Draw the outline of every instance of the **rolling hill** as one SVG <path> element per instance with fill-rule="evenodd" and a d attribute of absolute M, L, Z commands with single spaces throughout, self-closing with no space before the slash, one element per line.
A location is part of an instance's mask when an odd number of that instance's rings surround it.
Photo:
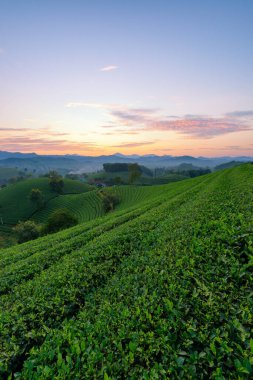
<path fill-rule="evenodd" d="M 1 219 L 0 230 L 7 230 L 19 222 L 19 220 L 25 220 L 31 217 L 31 216 L 36 210 L 36 205 L 30 201 L 29 196 L 30 193 L 33 188 L 38 188 L 43 192 L 46 202 L 58 196 L 58 194 L 52 191 L 49 185 L 49 178 L 37 178 L 23 181 L 10 185 L 0 191 L 0 215 Z M 84 184 L 78 181 L 74 181 L 69 179 L 65 179 L 63 192 L 64 194 L 81 193 L 92 190 L 92 186 Z"/>
<path fill-rule="evenodd" d="M 104 215 L 105 213 L 103 206 L 101 197 L 99 195 L 99 190 L 89 185 L 74 180 L 64 179 L 64 193 L 59 195 L 50 189 L 48 179 L 46 178 L 38 178 L 20 182 L 3 189 L 0 193 L 0 216 L 1 218 L 0 231 L 7 231 L 20 220 L 32 219 L 40 224 L 45 223 L 52 212 L 60 208 L 68 208 L 77 218 L 79 223 L 88 221 Z M 115 186 L 110 188 L 106 188 L 104 191 L 118 196 L 121 204 L 117 206 L 117 209 L 123 209 L 154 196 L 154 187 L 130 186 Z M 34 188 L 39 188 L 44 194 L 46 202 L 45 206 L 41 209 L 37 210 L 35 205 L 29 199 L 30 190 Z M 155 189 L 155 193 L 161 192 L 165 188 L 157 186 Z"/>
<path fill-rule="evenodd" d="M 51 213 L 60 208 L 66 208 L 70 210 L 72 214 L 76 216 L 79 223 L 85 222 L 105 215 L 105 211 L 103 205 L 101 197 L 99 195 L 99 189 L 84 193 L 67 195 L 61 195 L 56 198 L 50 199 L 45 208 L 35 213 L 31 218 L 38 223 L 45 223 Z M 103 189 L 103 192 L 116 195 L 119 200 L 119 203 L 115 209 L 120 210 L 128 209 L 130 207 L 139 205 L 143 202 L 147 202 L 149 199 L 154 198 L 154 194 L 157 195 L 167 190 L 162 186 L 158 186 L 154 187 L 150 186 L 115 186 Z"/>
<path fill-rule="evenodd" d="M 56 234 L 0 251 L 0 377 L 20 379 L 190 379 L 249 379 L 252 375 L 252 257 L 253 165 L 249 164 L 168 185 L 145 188 L 134 187 L 118 188 L 122 200 L 116 211 Z"/>
<path fill-rule="evenodd" d="M 62 208 L 66 208 L 71 211 L 71 213 L 77 217 L 79 223 L 88 221 L 100 216 L 104 215 L 104 211 L 102 201 L 98 194 L 98 190 L 95 190 L 80 194 L 62 195 L 49 201 L 45 208 L 35 213 L 31 218 L 38 223 L 45 223 L 51 213 L 58 209 Z"/>

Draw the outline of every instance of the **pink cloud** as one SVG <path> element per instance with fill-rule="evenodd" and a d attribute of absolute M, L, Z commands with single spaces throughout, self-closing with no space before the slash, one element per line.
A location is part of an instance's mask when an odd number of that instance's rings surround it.
<path fill-rule="evenodd" d="M 73 152 L 90 151 L 92 152 L 101 149 L 97 145 L 91 142 L 73 141 L 70 139 L 68 139 L 69 135 L 68 133 L 53 131 L 49 128 L 34 129 L 24 128 L 0 128 L 0 133 L 3 132 L 1 136 L 1 144 L 5 150 L 14 151 L 20 150 L 21 151 L 34 151 L 42 153 Z"/>
<path fill-rule="evenodd" d="M 125 108 L 121 110 L 117 109 L 110 112 L 114 119 L 114 124 L 126 127 L 134 128 L 135 131 L 171 131 L 194 138 L 204 138 L 202 139 L 212 138 L 221 135 L 237 132 L 248 131 L 253 129 L 253 124 L 251 120 L 251 115 L 247 110 L 247 116 L 249 116 L 247 120 L 241 118 L 241 115 L 215 117 L 198 115 L 186 115 L 183 117 L 172 117 L 170 116 L 166 117 L 162 116 L 155 110 L 138 110 Z"/>
<path fill-rule="evenodd" d="M 150 145 L 154 144 L 154 142 L 133 142 L 131 143 L 124 143 L 116 145 L 113 145 L 113 147 L 118 148 L 130 148 L 143 146 Z"/>

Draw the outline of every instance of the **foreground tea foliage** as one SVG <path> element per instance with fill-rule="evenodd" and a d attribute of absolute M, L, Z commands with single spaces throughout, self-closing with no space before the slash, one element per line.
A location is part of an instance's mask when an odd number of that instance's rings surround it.
<path fill-rule="evenodd" d="M 150 189 L 145 198 L 141 190 L 117 190 L 142 193 L 134 205 L 132 194 L 119 205 L 118 211 L 66 231 L 0 252 L 0 305 L 1 309 L 0 324 L 0 373 L 2 378 L 29 379 L 190 379 L 248 379 L 253 375 L 252 304 L 252 283 L 253 229 L 252 225 L 253 205 L 253 164 L 243 166 L 190 180 Z"/>

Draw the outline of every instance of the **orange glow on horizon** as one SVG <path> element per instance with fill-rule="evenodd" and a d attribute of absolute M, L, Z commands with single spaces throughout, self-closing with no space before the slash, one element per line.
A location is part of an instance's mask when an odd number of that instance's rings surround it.
<path fill-rule="evenodd" d="M 209 138 L 186 136 L 174 131 L 147 131 L 127 134 L 128 130 L 112 130 L 109 135 L 103 129 L 101 133 L 95 132 L 83 135 L 76 132 L 72 134 L 64 130 L 59 132 L 55 130 L 48 128 L 31 129 L 27 128 L 3 128 L 0 132 L 1 150 L 12 152 L 35 153 L 42 155 L 69 155 L 73 154 L 87 156 L 111 155 L 119 152 L 126 155 L 137 154 L 142 155 L 149 154 L 178 156 L 183 155 L 215 157 L 220 156 L 237 156 L 244 155 L 248 156 L 253 155 L 252 130 L 234 133 L 228 133 Z M 85 137 L 88 141 L 79 141 Z"/>

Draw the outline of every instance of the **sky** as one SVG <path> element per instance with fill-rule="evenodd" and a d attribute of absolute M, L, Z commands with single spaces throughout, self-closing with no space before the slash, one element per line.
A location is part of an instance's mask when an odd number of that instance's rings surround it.
<path fill-rule="evenodd" d="M 77 154 L 93 156 L 118 152 L 126 154 L 190 155 L 195 156 L 253 156 L 253 0 L 247 0 L 40 0 L 0 0 L 0 150 L 27 152 L 36 152 L 40 154 Z"/>

